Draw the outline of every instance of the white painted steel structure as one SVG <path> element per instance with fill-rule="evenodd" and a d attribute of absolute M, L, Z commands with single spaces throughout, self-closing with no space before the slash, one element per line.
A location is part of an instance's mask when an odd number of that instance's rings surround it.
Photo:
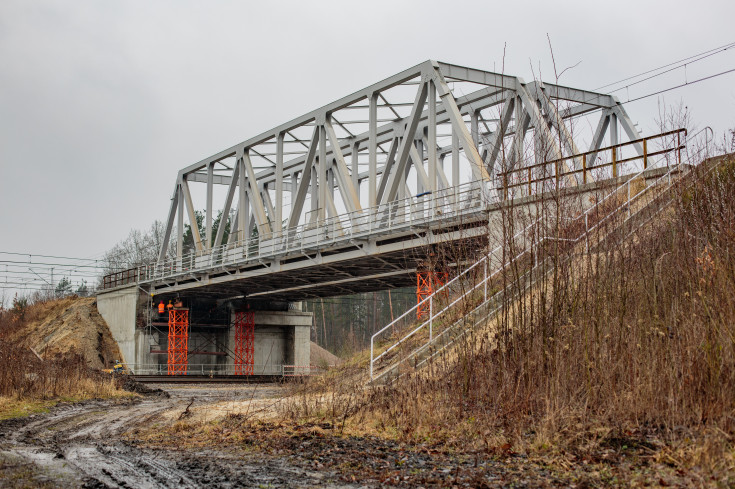
<path fill-rule="evenodd" d="M 486 221 L 489 207 L 508 197 L 499 190 L 509 183 L 500 177 L 530 164 L 535 174 L 546 174 L 545 161 L 563 161 L 567 185 L 580 183 L 583 165 L 592 167 L 607 136 L 610 146 L 618 144 L 620 127 L 630 141 L 641 138 L 619 101 L 613 96 L 500 74 L 433 61 L 427 61 L 231 147 L 181 170 L 175 183 L 158 262 L 113 276 L 104 285 L 109 288 L 129 283 L 145 284 L 152 292 L 161 293 L 207 288 L 220 293 L 226 290 L 293 300 L 311 295 L 334 295 L 411 284 L 419 257 L 407 259 L 407 251 L 469 235 L 457 227 Z M 588 148 L 580 152 L 571 120 L 592 114 L 597 120 Z M 184 239 L 185 222 L 196 223 L 196 209 L 204 208 L 202 232 L 197 225 L 191 226 L 192 242 L 188 251 Z M 193 183 L 205 184 L 204 206 L 194 205 Z M 215 211 L 219 209 L 231 226 L 214 227 Z M 224 186 L 223 203 L 215 204 L 216 186 Z M 636 142 L 634 151 L 641 156 L 645 149 Z M 576 155 L 588 151 L 585 161 Z"/>

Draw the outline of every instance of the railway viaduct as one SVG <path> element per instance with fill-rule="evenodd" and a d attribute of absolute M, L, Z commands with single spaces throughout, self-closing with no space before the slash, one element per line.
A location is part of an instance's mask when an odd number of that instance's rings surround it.
<path fill-rule="evenodd" d="M 433 61 L 426 61 L 183 168 L 176 176 L 158 261 L 106 275 L 97 306 L 109 325 L 130 369 L 136 373 L 272 375 L 298 372 L 309 365 L 311 314 L 300 311 L 300 300 L 417 285 L 417 274 L 430 273 L 431 255 L 463 243 L 480 250 L 497 229 L 503 207 L 532 206 L 553 192 L 584 196 L 603 190 L 636 171 L 630 161 L 657 157 L 614 96 Z"/>

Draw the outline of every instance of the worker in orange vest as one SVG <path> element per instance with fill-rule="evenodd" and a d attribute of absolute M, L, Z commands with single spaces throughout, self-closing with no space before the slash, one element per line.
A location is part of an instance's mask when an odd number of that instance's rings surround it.
<path fill-rule="evenodd" d="M 166 306 L 169 311 L 174 307 L 171 300 L 170 300 L 167 306 Z"/>
<path fill-rule="evenodd" d="M 160 314 L 164 314 L 165 310 L 165 306 L 163 302 L 164 301 L 160 301 L 159 305 L 158 306 L 158 313 Z"/>

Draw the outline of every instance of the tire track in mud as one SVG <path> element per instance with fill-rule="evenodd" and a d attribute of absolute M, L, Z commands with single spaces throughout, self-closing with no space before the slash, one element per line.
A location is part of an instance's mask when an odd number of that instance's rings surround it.
<path fill-rule="evenodd" d="M 179 389 L 166 387 L 173 396 L 169 399 L 159 397 L 118 401 L 105 401 L 95 400 L 56 408 L 50 413 L 0 423 L 0 460 L 21 462 L 26 466 L 32 466 L 39 481 L 50 482 L 57 487 L 116 488 L 159 488 L 236 487 L 264 485 L 271 487 L 354 487 L 349 485 L 335 485 L 327 481 L 329 474 L 306 472 L 289 464 L 283 459 L 254 455 L 247 459 L 210 450 L 194 453 L 171 450 L 142 449 L 128 444 L 120 439 L 123 433 L 141 424 L 154 422 L 163 412 L 174 409 L 183 410 L 192 398 L 207 403 L 233 399 L 233 395 L 225 389 L 213 394 L 211 389 Z"/>

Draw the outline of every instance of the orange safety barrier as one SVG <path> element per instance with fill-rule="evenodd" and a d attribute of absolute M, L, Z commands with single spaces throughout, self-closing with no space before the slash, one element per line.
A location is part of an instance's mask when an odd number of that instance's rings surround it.
<path fill-rule="evenodd" d="M 168 375 L 186 375 L 188 363 L 188 340 L 189 318 L 189 311 L 180 309 L 169 309 L 168 356 Z"/>
<path fill-rule="evenodd" d="M 254 314 L 251 310 L 246 312 L 236 312 L 234 324 L 235 330 L 234 367 L 235 375 L 253 375 L 254 365 Z"/>

